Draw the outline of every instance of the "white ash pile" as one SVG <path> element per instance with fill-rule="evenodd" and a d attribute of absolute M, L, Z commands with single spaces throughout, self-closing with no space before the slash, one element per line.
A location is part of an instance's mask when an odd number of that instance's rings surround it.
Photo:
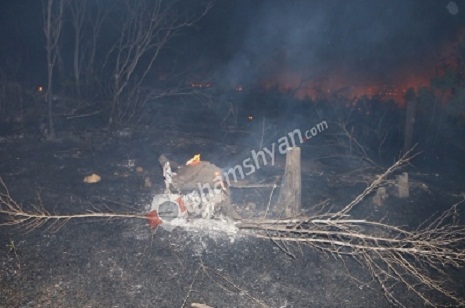
<path fill-rule="evenodd" d="M 240 215 L 234 210 L 230 202 L 230 191 L 223 181 L 222 176 L 221 169 L 215 165 L 209 162 L 200 160 L 200 155 L 196 155 L 184 165 L 176 167 L 178 164 L 169 160 L 165 155 L 161 155 L 159 161 L 162 167 L 165 184 L 165 189 L 164 193 L 155 195 L 150 206 L 148 216 L 149 222 L 152 228 L 156 228 L 159 225 L 165 228 L 173 228 L 188 223 L 193 226 L 204 227 L 209 230 L 214 230 L 221 229 L 228 232 L 235 231 L 234 221 L 241 219 Z M 198 219 L 206 220 L 210 220 L 210 223 L 203 222 L 199 224 Z"/>

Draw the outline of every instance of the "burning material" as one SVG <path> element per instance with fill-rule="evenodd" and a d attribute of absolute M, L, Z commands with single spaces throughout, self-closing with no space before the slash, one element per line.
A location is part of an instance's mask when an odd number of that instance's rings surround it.
<path fill-rule="evenodd" d="M 175 173 L 171 168 L 172 163 L 163 155 L 159 157 L 159 161 L 163 169 L 163 175 L 165 179 L 165 193 L 160 195 L 155 195 L 149 209 L 150 213 L 154 212 L 158 214 L 162 222 L 161 226 L 170 228 L 177 225 L 188 217 L 200 217 L 204 219 L 220 218 L 237 219 L 241 218 L 232 207 L 230 203 L 229 189 L 223 181 L 222 176 L 221 169 L 209 162 L 201 161 L 200 154 L 196 154 L 193 158 L 187 161 L 185 165 L 177 168 Z M 148 221 L 152 227 L 151 221 Z"/>
<path fill-rule="evenodd" d="M 146 214 L 147 220 L 151 229 L 156 229 L 162 222 L 162 221 L 159 216 L 157 211 L 156 210 L 152 210 Z"/>
<path fill-rule="evenodd" d="M 358 99 L 365 97 L 371 99 L 375 98 L 387 102 L 393 100 L 398 106 L 403 106 L 406 92 L 410 88 L 418 89 L 429 85 L 434 72 L 430 70 L 419 71 L 413 67 L 405 67 L 398 71 L 397 70 L 395 79 L 375 79 L 341 70 L 334 70 L 324 75 L 316 76 L 309 78 L 306 73 L 297 70 L 285 69 L 260 81 L 260 87 L 266 91 L 276 91 L 289 94 L 298 100 L 311 100 L 328 99 L 337 97 L 349 100 Z"/>
<path fill-rule="evenodd" d="M 186 162 L 186 165 L 193 165 L 197 164 L 201 161 L 200 154 L 196 154 L 196 155 Z"/>

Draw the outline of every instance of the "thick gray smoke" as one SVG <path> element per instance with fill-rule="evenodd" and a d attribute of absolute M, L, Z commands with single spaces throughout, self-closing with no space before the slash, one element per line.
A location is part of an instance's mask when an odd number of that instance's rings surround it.
<path fill-rule="evenodd" d="M 452 38 L 465 20 L 462 11 L 452 16 L 447 8 L 448 1 L 413 1 L 399 0 L 365 1 L 360 0 L 350 1 L 341 0 L 333 1 L 236 1 L 229 19 L 229 58 L 218 74 L 228 78 L 230 83 L 252 84 L 262 77 L 284 69 L 297 70 L 310 78 L 335 71 L 349 72 L 355 79 L 394 78 L 396 73 L 404 66 L 408 65 L 419 70 L 426 65 L 430 66 L 431 59 L 435 57 L 448 39 Z"/>

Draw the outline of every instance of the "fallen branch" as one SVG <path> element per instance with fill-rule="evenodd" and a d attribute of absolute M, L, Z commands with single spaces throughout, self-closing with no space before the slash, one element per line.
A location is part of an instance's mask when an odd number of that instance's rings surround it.
<path fill-rule="evenodd" d="M 296 243 L 309 246 L 324 252 L 341 257 L 345 255 L 351 256 L 360 261 L 368 268 L 372 276 L 380 285 L 387 299 L 393 304 L 402 306 L 401 302 L 395 297 L 395 287 L 401 284 L 422 299 L 426 305 L 436 306 L 435 295 L 439 294 L 458 306 L 465 306 L 465 300 L 447 289 L 447 276 L 444 269 L 450 266 L 454 268 L 465 268 L 465 226 L 457 223 L 456 219 L 458 207 L 463 201 L 451 207 L 451 208 L 425 226 L 414 231 L 410 231 L 383 223 L 351 219 L 332 219 L 332 215 L 325 219 L 321 217 L 280 221 L 269 221 L 241 222 L 239 228 L 248 234 L 257 238 L 270 239 L 288 254 L 293 255 L 286 243 Z M 441 278 L 431 278 L 437 275 Z"/>
<path fill-rule="evenodd" d="M 101 212 L 97 210 L 88 211 L 88 213 L 72 214 L 63 215 L 53 214 L 49 212 L 42 206 L 33 205 L 31 210 L 25 210 L 22 205 L 15 201 L 11 196 L 6 185 L 0 177 L 0 188 L 3 192 L 0 192 L 0 215 L 5 217 L 5 221 L 0 221 L 0 227 L 7 227 L 18 226 L 30 231 L 49 223 L 48 229 L 58 230 L 59 229 L 70 220 L 95 218 L 104 219 L 142 219 L 147 220 L 146 214 L 132 213 L 121 213 Z"/>

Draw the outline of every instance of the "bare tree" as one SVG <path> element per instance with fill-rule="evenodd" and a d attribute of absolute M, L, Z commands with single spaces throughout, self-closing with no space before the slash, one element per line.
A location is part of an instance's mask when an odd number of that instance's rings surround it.
<path fill-rule="evenodd" d="M 129 103 L 140 109 L 141 105 L 134 103 L 128 95 L 135 95 L 134 99 L 138 98 L 148 102 L 148 97 L 141 94 L 139 90 L 144 81 L 169 41 L 174 36 L 182 29 L 192 25 L 205 15 L 212 6 L 212 2 L 208 2 L 199 12 L 189 12 L 178 0 L 170 1 L 157 0 L 153 1 L 143 0 L 123 0 L 126 13 L 119 37 L 109 53 L 108 58 L 111 62 L 113 73 L 113 80 L 110 107 L 109 126 L 119 126 L 124 123 L 128 124 L 127 112 Z"/>
<path fill-rule="evenodd" d="M 44 32 L 46 40 L 47 68 L 47 93 L 46 98 L 48 106 L 48 139 L 55 139 L 55 131 L 53 117 L 53 93 L 54 71 L 59 56 L 60 48 L 59 43 L 61 35 L 63 23 L 63 16 L 65 4 L 65 0 L 43 0 L 43 19 Z"/>
<path fill-rule="evenodd" d="M 88 96 L 95 85 L 96 80 L 95 75 L 96 71 L 95 62 L 99 44 L 99 39 L 103 24 L 110 10 L 104 4 L 102 0 L 94 0 L 90 2 L 87 0 L 69 0 L 69 9 L 71 14 L 72 24 L 74 35 L 73 62 L 73 75 L 77 96 L 80 100 L 83 94 Z"/>

